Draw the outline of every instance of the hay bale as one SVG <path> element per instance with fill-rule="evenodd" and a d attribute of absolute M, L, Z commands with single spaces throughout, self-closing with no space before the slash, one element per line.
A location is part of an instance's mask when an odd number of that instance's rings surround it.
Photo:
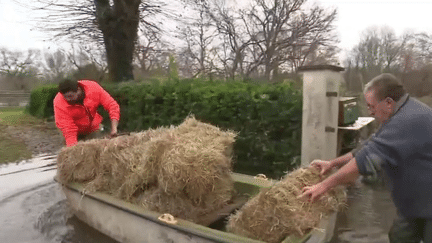
<path fill-rule="evenodd" d="M 141 194 L 137 197 L 136 202 L 141 205 L 146 209 L 162 213 L 168 213 L 176 217 L 191 221 L 192 222 L 199 223 L 200 217 L 207 214 L 215 211 L 229 204 L 232 199 L 234 191 L 233 188 L 233 181 L 230 176 L 221 178 L 218 178 L 217 183 L 212 190 L 208 192 L 205 196 L 202 196 L 202 200 L 198 202 L 198 201 L 192 199 L 189 194 L 184 191 L 173 193 L 169 193 L 160 187 L 154 186 L 148 189 L 144 189 Z"/>
<path fill-rule="evenodd" d="M 233 198 L 233 196 L 235 193 L 234 186 L 234 182 L 230 174 L 231 173 L 225 173 L 216 178 L 213 185 L 211 189 L 206 195 L 201 198 L 200 205 L 202 209 L 202 214 L 206 214 L 212 212 L 225 206 L 229 204 Z M 186 192 L 189 196 L 191 194 Z"/>
<path fill-rule="evenodd" d="M 97 175 L 101 173 L 100 160 L 100 155 L 103 148 L 108 142 L 106 139 L 94 139 L 76 144 L 75 146 L 63 148 L 60 152 L 57 159 L 58 175 L 59 180 L 63 183 L 76 182 L 88 182 L 96 178 Z"/>
<path fill-rule="evenodd" d="M 148 196 L 142 204 L 152 210 L 160 212 L 167 212 L 179 217 L 196 220 L 197 215 L 210 212 L 224 206 L 231 200 L 233 193 L 233 182 L 230 176 L 232 165 L 232 147 L 236 134 L 229 131 L 225 132 L 214 126 L 197 121 L 194 117 L 190 115 L 183 123 L 176 127 L 152 129 L 145 131 L 111 139 L 97 140 L 90 142 L 80 142 L 73 147 L 64 149 L 58 157 L 59 167 L 58 172 L 64 182 L 76 181 L 85 183 L 86 192 L 104 191 L 120 199 L 135 202 L 137 196 L 142 195 Z"/>
<path fill-rule="evenodd" d="M 188 199 L 186 195 L 181 193 L 172 194 L 165 192 L 162 188 L 156 187 L 152 187 L 152 188 L 145 190 L 141 196 L 137 199 L 137 203 L 147 209 L 153 211 L 161 213 L 168 213 L 176 217 L 195 222 L 199 219 L 200 211 L 196 205 L 192 201 Z"/>
<path fill-rule="evenodd" d="M 173 144 L 170 140 L 165 138 L 168 130 L 160 128 L 155 130 L 148 130 L 144 132 L 135 134 L 125 138 L 126 145 L 120 141 L 115 145 L 111 144 L 104 149 L 101 155 L 101 160 L 103 161 L 106 174 L 110 179 L 106 185 L 106 190 L 118 198 L 124 199 L 128 201 L 132 199 L 137 190 L 147 187 L 149 184 L 153 184 L 157 182 L 157 176 L 161 162 L 160 161 L 162 154 Z"/>
<path fill-rule="evenodd" d="M 170 133 L 173 144 L 163 155 L 161 159 L 160 172 L 158 175 L 158 184 L 165 192 L 172 193 L 178 193 L 185 191 L 191 199 L 198 202 L 202 201 L 202 197 L 212 192 L 220 177 L 224 177 L 231 172 L 232 165 L 231 154 L 229 154 L 230 147 L 232 147 L 236 134 L 229 131 L 225 132 L 214 126 L 197 121 L 194 117 L 188 117 L 185 121 Z"/>
<path fill-rule="evenodd" d="M 262 190 L 259 194 L 250 200 L 239 210 L 234 215 L 230 216 L 227 226 L 228 231 L 243 236 L 272 243 L 280 242 L 286 237 L 290 235 L 302 236 L 318 225 L 321 218 L 328 213 L 341 207 L 345 202 L 346 196 L 342 188 L 335 188 L 322 197 L 322 199 L 312 203 L 297 198 L 302 192 L 302 187 L 314 185 L 322 180 L 318 170 L 313 167 L 305 168 L 301 168 L 289 174 L 280 181 L 270 188 Z"/>

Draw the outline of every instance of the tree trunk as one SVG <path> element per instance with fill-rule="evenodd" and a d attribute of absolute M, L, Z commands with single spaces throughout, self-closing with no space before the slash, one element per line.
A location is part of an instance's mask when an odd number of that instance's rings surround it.
<path fill-rule="evenodd" d="M 114 0 L 114 5 L 110 7 L 109 0 L 94 0 L 96 8 L 96 17 L 100 28 L 102 32 L 107 55 L 107 59 L 110 79 L 115 82 L 120 82 L 134 79 L 132 62 L 139 21 L 139 6 L 142 0 Z"/>

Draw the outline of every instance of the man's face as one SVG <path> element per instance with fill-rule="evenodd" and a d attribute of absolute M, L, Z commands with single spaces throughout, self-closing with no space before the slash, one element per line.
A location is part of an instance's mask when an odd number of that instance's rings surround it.
<path fill-rule="evenodd" d="M 365 93 L 365 98 L 367 105 L 368 110 L 371 116 L 373 116 L 379 123 L 383 123 L 387 121 L 391 116 L 395 107 L 395 101 L 392 99 L 388 97 L 380 101 L 376 98 L 374 90 L 369 91 Z"/>
<path fill-rule="evenodd" d="M 83 99 L 83 94 L 81 89 L 79 87 L 77 91 L 69 91 L 63 94 L 63 96 L 68 103 L 71 104 L 75 104 L 82 103 Z"/>

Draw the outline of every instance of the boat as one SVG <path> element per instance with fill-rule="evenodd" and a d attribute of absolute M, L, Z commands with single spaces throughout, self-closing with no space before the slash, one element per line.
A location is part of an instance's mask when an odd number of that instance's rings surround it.
<path fill-rule="evenodd" d="M 264 242 L 229 233 L 224 230 L 224 223 L 229 215 L 239 208 L 251 197 L 257 194 L 261 188 L 270 187 L 274 182 L 258 176 L 252 176 L 236 173 L 232 173 L 235 188 L 239 195 L 244 195 L 235 199 L 232 204 L 218 211 L 204 217 L 200 223 L 195 223 L 145 209 L 137 205 L 124 201 L 101 192 L 86 193 L 82 184 L 74 183 L 62 184 L 62 188 L 72 210 L 77 218 L 99 231 L 120 242 L 135 242 L 164 243 L 168 242 L 183 243 L 205 243 L 209 242 L 244 243 L 248 242 L 253 243 Z M 336 212 L 322 219 L 318 227 L 301 238 L 291 236 L 284 239 L 281 243 L 323 243 L 331 241 L 336 220 Z"/>

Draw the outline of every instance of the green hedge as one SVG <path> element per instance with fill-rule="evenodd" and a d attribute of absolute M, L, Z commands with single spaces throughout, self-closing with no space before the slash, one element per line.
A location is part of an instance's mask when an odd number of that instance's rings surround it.
<path fill-rule="evenodd" d="M 54 114 L 53 105 L 53 100 L 58 90 L 58 85 L 45 85 L 47 86 L 42 86 L 35 89 L 31 92 L 29 104 L 26 109 L 29 114 L 36 117 L 41 118 L 52 118 Z"/>
<path fill-rule="evenodd" d="M 194 114 L 198 120 L 212 124 L 225 129 L 232 129 L 239 133 L 234 148 L 236 164 L 234 170 L 241 173 L 254 174 L 263 173 L 270 177 L 279 178 L 286 171 L 298 166 L 301 147 L 301 127 L 302 101 L 301 92 L 285 84 L 273 85 L 242 82 L 213 82 L 191 79 L 187 80 L 161 82 L 157 80 L 145 84 L 129 83 L 123 83 L 119 85 L 103 85 L 106 90 L 117 100 L 121 107 L 121 120 L 119 126 L 119 131 L 140 131 L 161 126 L 178 125 L 190 114 Z M 107 113 L 100 107 L 100 112 L 104 117 L 104 126 L 110 127 Z"/>

